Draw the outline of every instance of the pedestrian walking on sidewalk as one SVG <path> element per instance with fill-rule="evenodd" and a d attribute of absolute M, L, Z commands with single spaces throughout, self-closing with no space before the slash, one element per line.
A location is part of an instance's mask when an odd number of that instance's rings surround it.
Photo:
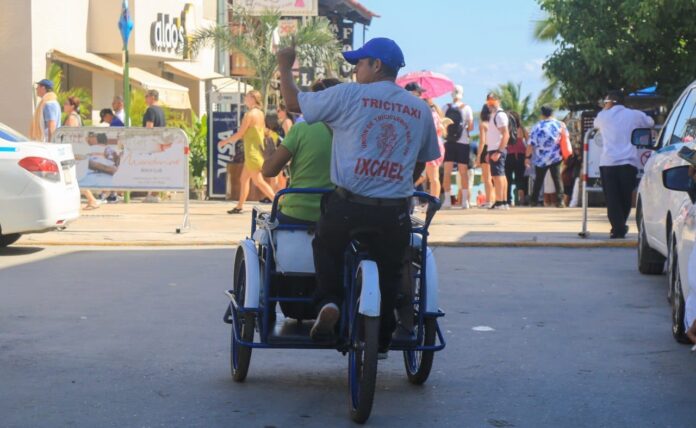
<path fill-rule="evenodd" d="M 247 93 L 244 99 L 245 104 L 248 110 L 243 117 L 239 130 L 231 136 L 217 143 L 221 148 L 228 144 L 233 144 L 242 138 L 244 145 L 244 166 L 240 178 L 240 193 L 237 206 L 227 212 L 231 214 L 239 214 L 243 212 L 243 208 L 250 190 L 250 180 L 271 202 L 275 197 L 275 193 L 272 188 L 264 179 L 261 172 L 264 161 L 264 141 L 265 117 L 261 109 L 262 102 L 260 91 L 252 90 Z"/>
<path fill-rule="evenodd" d="M 487 159 L 490 166 L 493 183 L 495 190 L 495 202 L 491 209 L 509 209 L 507 202 L 507 179 L 505 173 L 505 162 L 510 134 L 509 131 L 509 121 L 508 116 L 500 106 L 500 100 L 498 95 L 491 91 L 487 96 L 487 103 L 490 113 L 490 117 L 487 128 L 486 141 L 488 154 Z"/>
<path fill-rule="evenodd" d="M 553 109 L 548 106 L 541 106 L 541 120 L 532 128 L 526 153 L 526 160 L 525 165 L 529 166 L 532 162 L 535 169 L 535 178 L 530 202 L 530 206 L 537 206 L 540 192 L 548 170 L 551 176 L 557 197 L 557 207 L 563 208 L 563 187 L 560 177 L 560 169 L 563 159 L 560 145 L 563 134 L 567 137 L 567 130 L 564 124 L 553 117 Z"/>
<path fill-rule="evenodd" d="M 456 162 L 461 184 L 461 208 L 469 208 L 469 173 L 468 169 L 470 158 L 470 133 L 473 129 L 474 121 L 471 107 L 463 103 L 463 87 L 457 84 L 452 94 L 452 102 L 447 104 L 443 107 L 444 115 L 453 122 L 447 126 L 445 142 L 444 173 L 443 181 L 444 195 L 443 208 L 451 208 L 451 177 L 454 166 Z"/>
<path fill-rule="evenodd" d="M 48 79 L 43 79 L 36 83 L 36 95 L 41 99 L 34 113 L 33 119 L 30 126 L 29 136 L 32 140 L 42 142 L 51 142 L 56 130 L 61 126 L 61 106 L 57 100 L 57 96 L 54 91 L 54 86 L 52 81 Z"/>
<path fill-rule="evenodd" d="M 487 147 L 486 140 L 488 125 L 490 118 L 490 111 L 487 104 L 484 104 L 480 112 L 479 127 L 479 148 L 476 157 L 475 167 L 481 167 L 481 180 L 484 186 L 485 196 L 486 201 L 483 205 L 477 204 L 482 208 L 490 208 L 492 203 L 491 201 L 495 201 L 495 190 L 493 186 L 490 168 L 488 161 Z"/>
<path fill-rule="evenodd" d="M 639 162 L 636 149 L 631 143 L 631 134 L 635 128 L 653 128 L 654 120 L 643 112 L 627 108 L 623 106 L 624 97 L 622 91 L 609 91 L 603 101 L 603 109 L 594 120 L 594 127 L 598 129 L 602 136 L 603 146 L 600 162 L 600 172 L 607 209 L 607 215 L 611 225 L 610 239 L 620 239 L 625 237 L 629 229 L 627 223 L 632 204 L 633 194 L 637 184 L 637 177 Z"/>

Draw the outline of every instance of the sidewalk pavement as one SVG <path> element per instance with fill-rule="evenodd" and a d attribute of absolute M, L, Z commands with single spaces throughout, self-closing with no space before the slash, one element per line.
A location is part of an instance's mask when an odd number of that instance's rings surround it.
<path fill-rule="evenodd" d="M 191 229 L 177 235 L 176 229 L 182 226 L 183 218 L 183 202 L 166 202 L 151 204 L 136 201 L 128 204 L 104 204 L 96 210 L 82 212 L 82 216 L 64 230 L 23 236 L 15 245 L 36 246 L 68 245 L 73 246 L 224 246 L 235 245 L 250 234 L 251 204 L 247 205 L 245 213 L 237 215 L 229 215 L 225 211 L 233 207 L 233 202 L 190 201 Z M 437 213 L 430 229 L 430 246 L 472 247 L 536 247 L 540 246 L 561 247 L 635 247 L 637 234 L 634 219 L 629 220 L 630 233 L 625 240 L 608 240 L 609 228 L 605 208 L 589 208 L 589 228 L 591 234 L 586 240 L 577 236 L 581 229 L 582 210 L 578 208 L 533 208 L 521 207 L 503 211 L 482 209 L 478 208 L 442 210 Z M 270 205 L 262 205 L 264 209 L 270 210 Z"/>

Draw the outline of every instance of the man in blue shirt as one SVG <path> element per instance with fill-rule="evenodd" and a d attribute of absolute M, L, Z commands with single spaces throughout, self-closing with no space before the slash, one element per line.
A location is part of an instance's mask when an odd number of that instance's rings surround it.
<path fill-rule="evenodd" d="M 343 295 L 342 280 L 343 255 L 353 233 L 357 231 L 368 231 L 367 243 L 379 269 L 381 297 L 380 352 L 384 356 L 389 347 L 396 324 L 394 313 L 396 298 L 401 282 L 401 273 L 405 250 L 409 242 L 410 229 L 409 199 L 413 192 L 414 177 L 420 176 L 426 162 L 441 157 L 430 107 L 424 102 L 395 84 L 398 70 L 405 65 L 402 51 L 394 41 L 384 38 L 369 40 L 361 49 L 343 53 L 345 60 L 354 65 L 357 83 L 344 83 L 319 92 L 299 92 L 292 74 L 295 52 L 294 48 L 283 49 L 277 53 L 281 78 L 281 91 L 289 111 L 302 113 L 308 123 L 324 122 L 333 132 L 331 168 L 331 181 L 338 187 L 323 200 L 323 212 L 317 225 L 313 246 L 317 281 L 316 300 L 319 313 L 311 334 L 313 339 L 322 340 L 333 336 Z"/>
<path fill-rule="evenodd" d="M 123 127 L 124 123 L 118 118 L 110 108 L 105 108 L 100 111 L 100 116 L 101 120 L 100 123 L 108 123 L 112 127 Z"/>
<path fill-rule="evenodd" d="M 30 138 L 37 141 L 50 142 L 56 130 L 60 127 L 61 117 L 61 108 L 56 95 L 53 91 L 54 87 L 53 82 L 48 79 L 43 79 L 36 83 L 36 94 L 41 100 L 35 112 L 30 131 Z"/>

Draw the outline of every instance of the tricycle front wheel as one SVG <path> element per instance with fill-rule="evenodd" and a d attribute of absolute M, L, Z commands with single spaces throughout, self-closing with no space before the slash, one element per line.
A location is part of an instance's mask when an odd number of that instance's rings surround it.
<path fill-rule="evenodd" d="M 361 424 L 366 422 L 370 415 L 373 403 L 377 371 L 377 362 L 379 327 L 379 317 L 370 317 L 358 314 L 355 323 L 358 328 L 349 353 L 349 365 L 350 409 L 350 414 L 353 421 Z"/>
<path fill-rule="evenodd" d="M 418 385 L 423 384 L 428 378 L 431 371 L 434 357 L 434 351 L 430 350 L 420 351 L 408 350 L 404 352 L 404 362 L 409 382 Z M 436 320 L 433 318 L 426 318 L 424 321 L 424 330 L 420 344 L 422 346 L 434 346 L 436 337 Z"/>
<path fill-rule="evenodd" d="M 242 344 L 237 341 L 236 337 L 240 337 L 243 342 L 252 342 L 254 337 L 255 320 L 253 314 L 249 313 L 241 313 L 234 308 L 231 308 L 234 313 L 232 318 L 233 322 L 232 326 L 231 343 L 231 371 L 234 381 L 239 382 L 243 382 L 246 378 L 248 371 L 252 352 L 252 348 Z M 243 306 L 246 284 L 246 265 L 243 251 L 238 250 L 235 260 L 234 271 L 234 294 L 238 304 Z"/>

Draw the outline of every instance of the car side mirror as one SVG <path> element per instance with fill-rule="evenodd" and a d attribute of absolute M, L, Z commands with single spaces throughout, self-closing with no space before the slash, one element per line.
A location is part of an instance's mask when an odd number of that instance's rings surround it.
<path fill-rule="evenodd" d="M 631 142 L 635 147 L 645 149 L 655 149 L 656 145 L 656 142 L 654 130 L 650 128 L 637 128 L 632 131 L 631 138 Z"/>
<path fill-rule="evenodd" d="M 693 167 L 687 166 L 680 166 L 664 170 L 662 176 L 664 187 L 670 190 L 689 192 L 694 189 L 695 184 L 690 174 L 690 169 Z"/>

